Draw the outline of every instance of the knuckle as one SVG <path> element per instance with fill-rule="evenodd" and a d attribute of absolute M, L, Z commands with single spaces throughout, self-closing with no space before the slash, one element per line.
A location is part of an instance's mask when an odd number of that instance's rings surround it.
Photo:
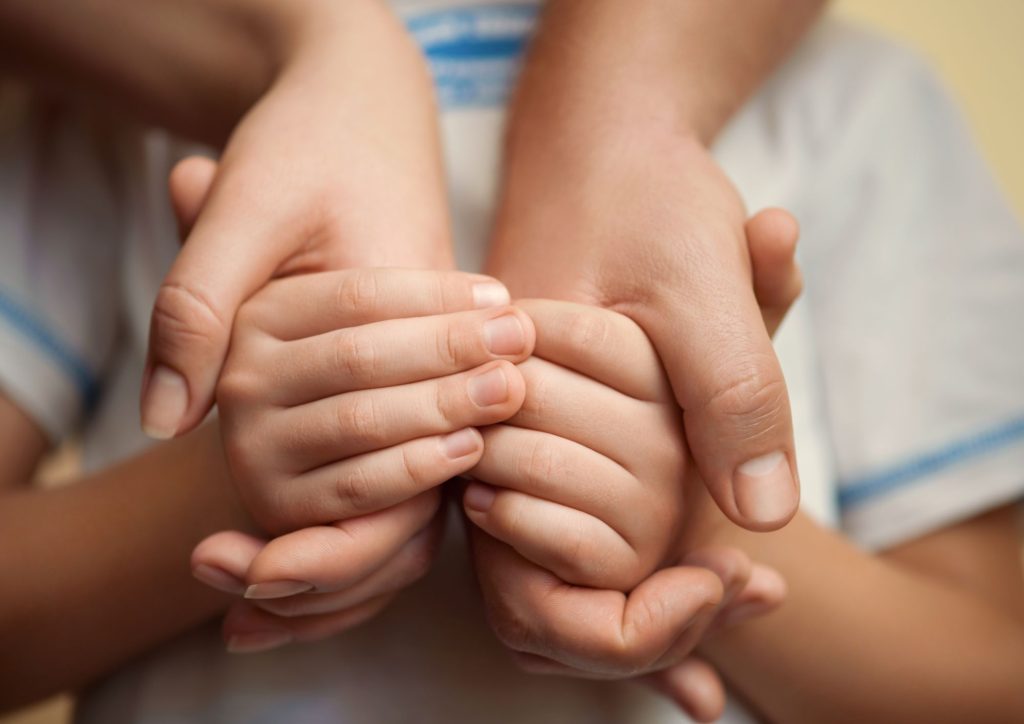
<path fill-rule="evenodd" d="M 785 408 L 786 386 L 781 375 L 775 367 L 764 361 L 759 361 L 748 365 L 737 374 L 726 380 L 710 397 L 706 406 L 717 417 L 727 419 L 739 425 L 742 433 L 755 433 L 771 427 Z"/>
<path fill-rule="evenodd" d="M 163 344 L 179 349 L 190 349 L 196 347 L 209 347 L 214 340 L 227 334 L 230 326 L 207 296 L 199 291 L 180 284 L 165 283 L 159 288 L 154 304 L 152 315 L 153 336 Z"/>
<path fill-rule="evenodd" d="M 408 446 L 402 446 L 399 450 L 399 455 L 402 468 L 402 473 L 410 490 L 416 491 L 428 488 L 430 482 L 422 464 L 414 455 Z"/>
<path fill-rule="evenodd" d="M 374 508 L 374 491 L 375 487 L 361 464 L 350 468 L 345 466 L 338 475 L 335 482 L 335 491 L 338 498 L 345 507 L 358 514 L 371 512 Z"/>
<path fill-rule="evenodd" d="M 336 290 L 336 302 L 337 308 L 344 311 L 355 310 L 372 311 L 377 301 L 378 295 L 378 287 L 376 274 L 372 270 L 366 269 L 357 269 L 349 271 L 340 278 Z"/>
<path fill-rule="evenodd" d="M 527 380 L 525 397 L 520 409 L 522 413 L 538 419 L 547 419 L 557 412 L 552 405 L 552 393 L 549 387 L 550 384 L 543 375 L 531 374 L 531 370 L 522 366 L 521 370 L 527 374 Z"/>
<path fill-rule="evenodd" d="M 236 364 L 229 364 L 216 383 L 216 397 L 218 406 L 226 410 L 253 402 L 260 398 L 265 386 L 261 384 L 260 376 L 252 369 Z"/>
<path fill-rule="evenodd" d="M 372 383 L 377 374 L 378 366 L 377 352 L 371 341 L 353 330 L 342 330 L 339 334 L 334 350 L 335 354 L 334 367 L 353 380 L 357 380 L 364 383 Z"/>
<path fill-rule="evenodd" d="M 545 437 L 538 437 L 528 447 L 524 447 L 517 461 L 518 465 L 516 471 L 517 475 L 530 483 L 541 485 L 550 480 L 558 473 L 559 463 L 557 454 L 553 447 Z"/>
<path fill-rule="evenodd" d="M 608 318 L 603 314 L 588 311 L 577 315 L 567 329 L 567 340 L 571 349 L 584 351 L 586 350 L 603 349 L 610 339 L 611 332 Z"/>
<path fill-rule="evenodd" d="M 435 348 L 437 357 L 444 367 L 450 369 L 457 368 L 462 359 L 461 342 L 459 331 L 454 324 L 443 324 L 436 333 Z"/>
<path fill-rule="evenodd" d="M 434 406 L 442 424 L 446 430 L 452 430 L 462 427 L 469 418 L 468 411 L 469 406 L 465 380 L 460 377 L 437 380 L 433 383 L 434 393 Z"/>
<path fill-rule="evenodd" d="M 381 438 L 381 431 L 378 418 L 377 406 L 372 395 L 359 395 L 340 402 L 337 407 L 338 422 L 339 428 L 348 439 L 360 445 L 372 445 L 378 443 Z"/>

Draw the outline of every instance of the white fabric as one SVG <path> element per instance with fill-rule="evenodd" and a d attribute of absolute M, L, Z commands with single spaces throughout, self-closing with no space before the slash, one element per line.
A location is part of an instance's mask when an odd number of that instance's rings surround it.
<path fill-rule="evenodd" d="M 805 229 L 800 251 L 808 288 L 776 339 L 793 400 L 805 508 L 867 547 L 885 547 L 1021 496 L 1024 483 L 1024 344 L 1017 318 L 1024 305 L 1024 242 L 953 108 L 928 72 L 911 55 L 860 30 L 826 21 L 730 125 L 715 152 L 752 209 L 776 204 L 795 209 Z M 684 720 L 668 703 L 632 685 L 530 677 L 515 670 L 485 625 L 463 549 L 462 532 L 453 526 L 434 572 L 374 621 L 336 639 L 256 656 L 227 656 L 214 627 L 198 630 L 125 667 L 82 698 L 77 717 L 84 722 L 596 722 L 643 724 Z M 55 359 L 51 337 L 82 360 L 104 387 L 86 429 L 86 461 L 95 468 L 147 444 L 137 429 L 137 395 L 149 307 L 177 246 L 164 188 L 166 172 L 185 149 L 159 132 L 124 140 L 118 159 L 124 176 L 115 197 L 95 145 L 83 136 L 62 146 L 54 190 L 73 179 L 79 195 L 25 197 L 28 179 L 39 162 L 22 139 L 38 119 L 5 114 L 0 170 L 0 296 L 17 302 L 46 333 L 31 333 L 0 304 L 0 384 L 58 438 L 82 417 L 83 401 L 69 364 Z M 493 206 L 505 93 L 514 76 L 516 52 L 535 10 L 530 3 L 485 3 L 446 11 L 451 2 L 396 2 L 432 59 L 445 109 L 442 121 L 458 255 L 463 268 L 478 268 Z M 37 266 L 61 280 L 56 294 L 35 281 Z M 739 705 L 731 701 L 725 722 L 751 721 Z M 28 114 L 25 99 L 8 101 Z"/>

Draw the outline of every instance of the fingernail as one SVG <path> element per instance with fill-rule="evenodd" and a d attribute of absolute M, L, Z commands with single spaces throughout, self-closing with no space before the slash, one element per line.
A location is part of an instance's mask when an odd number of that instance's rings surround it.
<path fill-rule="evenodd" d="M 503 370 L 499 367 L 495 367 L 468 380 L 468 394 L 472 401 L 482 408 L 504 402 L 508 399 L 508 384 Z"/>
<path fill-rule="evenodd" d="M 441 445 L 443 453 L 450 459 L 457 459 L 473 453 L 478 449 L 479 445 L 477 434 L 471 429 L 467 428 L 448 435 L 441 439 Z"/>
<path fill-rule="evenodd" d="M 483 329 L 485 344 L 490 352 L 497 355 L 516 355 L 522 353 L 526 343 L 524 329 L 516 314 L 509 314 L 492 319 L 485 323 Z"/>
<path fill-rule="evenodd" d="M 473 300 L 476 308 L 485 308 L 508 305 L 510 301 L 510 296 L 508 291 L 503 284 L 493 282 L 476 283 L 472 289 Z"/>
<path fill-rule="evenodd" d="M 188 401 L 188 390 L 185 380 L 180 374 L 169 368 L 161 365 L 156 367 L 152 372 L 142 408 L 142 429 L 151 438 L 162 440 L 174 437 L 186 412 Z"/>
<path fill-rule="evenodd" d="M 192 570 L 192 575 L 201 582 L 211 587 L 226 593 L 241 595 L 246 589 L 243 582 L 223 569 L 205 564 L 198 564 Z"/>
<path fill-rule="evenodd" d="M 311 591 L 315 587 L 307 582 L 292 580 L 282 580 L 259 583 L 251 585 L 245 590 L 244 597 L 248 599 L 276 599 Z"/>
<path fill-rule="evenodd" d="M 464 496 L 464 502 L 467 507 L 480 512 L 487 512 L 491 507 L 496 496 L 496 493 L 492 487 L 477 483 L 473 483 L 467 487 Z"/>
<path fill-rule="evenodd" d="M 237 634 L 230 637 L 227 644 L 227 651 L 231 653 L 255 653 L 274 649 L 289 643 L 294 639 L 287 631 L 264 631 L 244 634 Z"/>
<path fill-rule="evenodd" d="M 792 514 L 798 504 L 798 493 L 786 455 L 782 451 L 778 451 L 747 461 L 738 467 L 733 481 L 736 504 L 740 513 L 749 520 L 764 524 L 775 524 L 785 519 Z"/>

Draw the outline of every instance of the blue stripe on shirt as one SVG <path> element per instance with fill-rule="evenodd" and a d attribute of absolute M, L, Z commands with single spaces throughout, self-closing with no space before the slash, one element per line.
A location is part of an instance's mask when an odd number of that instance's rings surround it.
<path fill-rule="evenodd" d="M 936 451 L 919 456 L 906 462 L 877 473 L 850 480 L 841 481 L 839 504 L 841 508 L 856 506 L 878 496 L 915 482 L 952 465 L 996 450 L 1024 437 L 1024 417 L 1015 419 L 948 445 Z"/>
<path fill-rule="evenodd" d="M 99 389 L 98 379 L 89 366 L 71 347 L 55 334 L 47 323 L 36 316 L 28 309 L 0 290 L 0 317 L 7 320 L 11 326 L 54 362 L 73 382 L 81 395 L 85 409 L 91 409 L 98 397 Z"/>

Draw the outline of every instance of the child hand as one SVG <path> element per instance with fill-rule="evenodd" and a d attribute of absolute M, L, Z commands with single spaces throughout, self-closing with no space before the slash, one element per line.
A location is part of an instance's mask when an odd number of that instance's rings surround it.
<path fill-rule="evenodd" d="M 265 546 L 237 533 L 219 534 L 199 545 L 192 564 L 238 576 L 239 551 L 260 550 L 245 571 L 248 598 L 262 600 L 293 596 L 286 607 L 291 615 L 351 608 L 403 583 L 388 562 L 419 556 L 433 537 L 430 526 L 440 500 L 438 485 L 470 468 L 480 458 L 481 439 L 474 427 L 505 420 L 518 409 L 524 394 L 522 377 L 514 365 L 533 351 L 533 325 L 523 312 L 506 305 L 508 293 L 491 278 L 454 272 L 371 269 L 316 274 L 275 280 L 243 306 L 237 319 L 227 362 L 217 391 L 225 453 L 242 500 L 259 526 L 278 537 Z"/>

